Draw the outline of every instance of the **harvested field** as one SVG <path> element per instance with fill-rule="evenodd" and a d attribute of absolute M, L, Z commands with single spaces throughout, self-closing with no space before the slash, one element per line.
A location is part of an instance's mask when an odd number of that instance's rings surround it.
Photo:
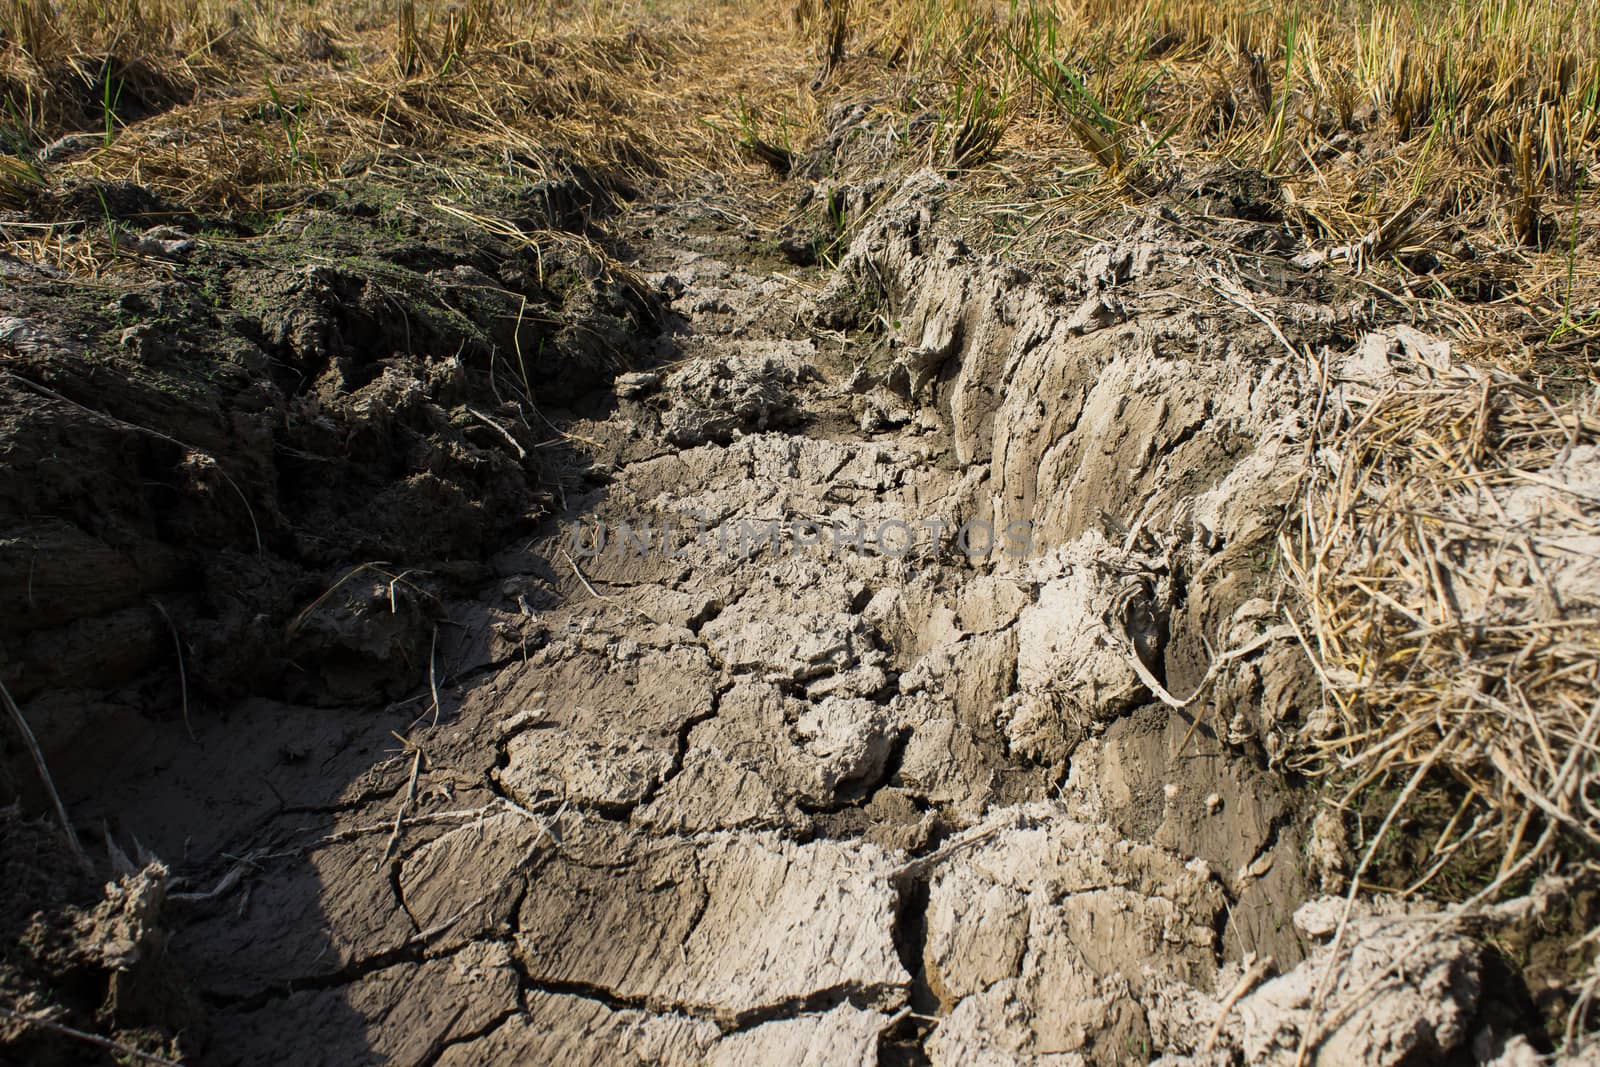
<path fill-rule="evenodd" d="M 1600 274 L 1592 188 L 1600 142 L 1600 12 L 1591 1 L 1317 5 L 801 1 L 754 5 L 144 3 L 0 2 L 0 524 L 0 1059 L 14 1063 L 1365 1064 L 1589 1062 L 1600 1032 Z"/>

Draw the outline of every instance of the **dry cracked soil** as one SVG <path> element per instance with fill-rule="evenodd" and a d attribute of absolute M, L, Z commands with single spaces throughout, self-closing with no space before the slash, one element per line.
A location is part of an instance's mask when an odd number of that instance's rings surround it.
<path fill-rule="evenodd" d="M 1350 856 L 1282 762 L 1286 736 L 1316 704 L 1315 683 L 1270 580 L 1270 554 L 1310 448 L 1314 383 L 1275 332 L 1329 354 L 1407 353 L 1364 303 L 1338 304 L 1306 283 L 1237 275 L 1179 222 L 1142 218 L 1083 246 L 1056 278 L 1035 277 L 967 248 L 949 222 L 945 181 L 925 174 L 852 191 L 856 236 L 830 269 L 801 269 L 750 235 L 731 193 L 633 203 L 609 221 L 609 256 L 573 239 L 540 258 L 472 232 L 395 229 L 382 197 L 313 203 L 247 240 L 131 202 L 129 230 L 175 272 L 81 306 L 57 280 L 10 262 L 2 316 L 6 682 L 33 722 L 74 824 L 112 883 L 77 873 L 51 824 L 9 812 L 7 935 L 33 947 L 7 964 L 7 987 L 111 1011 L 127 1033 L 169 1034 L 195 1063 L 1291 1064 L 1309 1035 L 1325 1064 L 1522 1063 L 1541 1042 L 1518 978 L 1475 936 L 1432 936 L 1429 909 L 1356 905 L 1346 934 L 1360 950 L 1329 970 Z M 547 185 L 500 209 L 592 236 L 579 182 Z M 69 1063 L 98 1051 L 36 1028 L 10 1037 L 22 1060 Z M 16 754 L 6 773 L 31 810 L 45 810 L 30 764 Z"/>

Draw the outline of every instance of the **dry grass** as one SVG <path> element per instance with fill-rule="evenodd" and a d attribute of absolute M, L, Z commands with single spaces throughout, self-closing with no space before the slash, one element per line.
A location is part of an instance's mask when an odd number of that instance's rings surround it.
<path fill-rule="evenodd" d="M 1298 184 L 1304 218 L 1334 240 L 1358 238 L 1382 216 L 1372 206 L 1387 195 L 1407 199 L 1423 188 L 1447 196 L 1499 184 L 1528 201 L 1570 195 L 1600 137 L 1600 5 L 1591 0 L 1472 3 L 1461 0 L 1424 0 L 1406 6 L 1355 0 L 1312 5 L 1261 5 L 1238 0 L 1119 3 L 1114 0 L 1051 0 L 1004 4 L 971 0 L 903 0 L 873 7 L 857 33 L 858 45 L 937 88 L 959 88 L 981 81 L 1006 108 L 998 120 L 1016 131 L 1007 141 L 1022 146 L 1043 126 L 1069 132 L 1083 154 L 1104 167 L 1202 155 L 1252 163 Z M 1327 168 L 1357 134 L 1389 150 Z M 1364 164 L 1361 196 L 1335 179 L 1353 163 Z M 1044 163 L 1063 161 L 1060 144 Z"/>
<path fill-rule="evenodd" d="M 82 176 L 133 181 L 199 209 L 265 210 L 311 186 L 337 184 L 376 168 L 424 161 L 468 167 L 515 157 L 539 167 L 575 166 L 614 186 L 742 163 L 737 144 L 725 134 L 745 97 L 757 102 L 783 81 L 748 60 L 763 50 L 726 51 L 759 36 L 763 23 L 731 6 L 706 12 L 716 23 L 715 49 L 707 49 L 707 18 L 660 19 L 619 7 L 580 3 L 519 5 L 500 0 L 382 5 L 363 0 L 311 7 L 275 0 L 243 6 L 212 0 L 156 0 L 152 2 L 3 0 L 0 20 L 0 146 L 8 150 L 0 188 L 13 203 L 26 195 L 42 170 L 54 180 Z"/>
<path fill-rule="evenodd" d="M 836 91 L 902 114 L 903 150 L 930 165 L 966 169 L 977 210 L 1016 255 L 1042 250 L 1091 215 L 1145 209 L 1215 173 L 1257 172 L 1269 180 L 1274 202 L 1262 205 L 1308 248 L 1393 279 L 1383 284 L 1421 316 L 1440 315 L 1462 343 L 1487 351 L 1489 333 L 1505 333 L 1523 364 L 1558 330 L 1562 360 L 1592 367 L 1600 292 L 1592 186 L 1600 143 L 1600 3 L 1595 0 L 1422 0 L 1402 5 L 1366 0 L 1268 6 L 1239 0 L 1156 0 L 1132 5 L 1106 0 L 897 0 L 859 10 Z"/>
<path fill-rule="evenodd" d="M 243 6 L 218 0 L 0 0 L 0 210 L 24 208 L 40 192 L 84 179 L 131 181 L 192 210 L 255 218 L 295 205 L 311 192 L 372 179 L 404 181 L 424 168 L 469 199 L 481 176 L 527 180 L 572 175 L 624 193 L 647 182 L 683 183 L 709 173 L 761 172 L 731 131 L 769 115 L 804 112 L 795 102 L 805 50 L 786 36 L 770 49 L 771 19 L 737 4 L 710 5 L 669 18 L 623 5 L 572 3 L 514 4 L 504 0 L 386 4 L 356 0 L 312 7 L 276 0 Z M 0 220 L 0 245 L 13 256 L 77 278 L 151 267 L 130 257 L 111 219 L 13 217 Z"/>
<path fill-rule="evenodd" d="M 1515 862 L 1533 820 L 1554 821 L 1591 847 L 1600 845 L 1600 480 L 1600 392 L 1559 403 L 1515 375 L 1454 365 L 1436 348 L 1430 355 L 1402 349 L 1390 380 L 1344 383 L 1332 441 L 1307 492 L 1299 535 L 1283 545 L 1289 573 L 1309 612 L 1309 640 L 1330 700 L 1310 728 L 1303 766 L 1318 772 L 1335 765 L 1350 775 L 1349 793 L 1408 773 L 1429 759 L 1467 787 L 1461 809 L 1442 833 L 1433 854 L 1442 857 L 1468 827 L 1471 808 L 1486 805 L 1504 818 L 1479 830 L 1499 835 L 1504 871 Z"/>
<path fill-rule="evenodd" d="M 1259 169 L 1274 182 L 1276 210 L 1309 247 L 1395 270 L 1398 296 L 1423 308 L 1487 304 L 1461 331 L 1474 344 L 1490 332 L 1478 320 L 1515 333 L 1519 355 L 1560 329 L 1567 362 L 1590 360 L 1600 277 L 1594 269 L 1594 214 L 1580 200 L 1600 142 L 1600 0 L 1340 2 L 1299 7 L 1181 0 L 1132 5 L 1103 1 L 896 0 L 876 5 L 829 0 L 753 5 L 542 3 L 345 0 L 312 8 L 275 0 L 244 6 L 216 0 L 2 0 L 0 29 L 0 205 L 22 202 L 41 181 L 86 176 L 133 180 L 198 208 L 269 210 L 304 189 L 419 160 L 520 159 L 554 170 L 558 158 L 616 184 L 754 169 L 808 144 L 830 105 L 866 99 L 897 128 L 869 168 L 923 163 L 965 169 L 979 212 L 1018 255 L 1041 247 L 1089 213 L 1136 209 L 1212 167 Z M 52 143 L 78 133 L 78 150 Z"/>

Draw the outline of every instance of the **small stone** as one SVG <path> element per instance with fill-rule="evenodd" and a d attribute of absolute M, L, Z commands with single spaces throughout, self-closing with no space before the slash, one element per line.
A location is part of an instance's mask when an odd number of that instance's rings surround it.
<path fill-rule="evenodd" d="M 636 399 L 648 395 L 660 387 L 661 375 L 655 372 L 633 372 L 620 375 L 615 382 L 615 391 L 617 396 L 624 399 Z"/>
<path fill-rule="evenodd" d="M 508 737 L 527 726 L 539 723 L 545 718 L 546 710 L 543 706 L 520 711 L 503 721 L 498 728 L 498 735 L 502 738 Z"/>

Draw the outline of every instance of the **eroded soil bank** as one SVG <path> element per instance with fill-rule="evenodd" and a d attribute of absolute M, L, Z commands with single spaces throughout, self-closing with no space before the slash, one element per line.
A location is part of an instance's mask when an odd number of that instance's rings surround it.
<path fill-rule="evenodd" d="M 247 235 L 128 196 L 127 225 L 165 280 L 101 293 L 9 263 L 0 321 L 5 681 L 32 723 L 97 874 L 78 874 L 52 826 L 15 812 L 7 824 L 7 991 L 25 1005 L 52 1002 L 198 1063 L 1127 1063 L 1291 1063 L 1305 1042 L 1328 1064 L 1504 1060 L 1547 1046 L 1530 985 L 1487 945 L 1569 906 L 1560 883 L 1480 920 L 1482 937 L 1435 936 L 1429 909 L 1342 903 L 1350 859 L 1339 825 L 1283 767 L 1284 737 L 1318 706 L 1315 682 L 1269 577 L 1279 530 L 1316 436 L 1316 379 L 1361 352 L 1409 358 L 1372 303 L 1321 291 L 1311 278 L 1253 276 L 1215 258 L 1189 219 L 1138 220 L 1083 247 L 1049 279 L 976 255 L 957 238 L 940 177 L 849 191 L 854 239 L 835 268 L 800 268 L 751 233 L 731 196 L 616 204 L 575 178 L 487 193 L 469 212 L 416 211 L 391 189 L 327 198 Z M 36 1063 L 81 1059 L 85 1048 L 58 1034 L 15 1026 L 11 1047 Z M 20 753 L 7 771 L 28 812 L 45 811 L 38 781 Z M 107 864 L 126 877 L 96 906 Z M 1331 940 L 1360 948 L 1329 967 Z"/>

